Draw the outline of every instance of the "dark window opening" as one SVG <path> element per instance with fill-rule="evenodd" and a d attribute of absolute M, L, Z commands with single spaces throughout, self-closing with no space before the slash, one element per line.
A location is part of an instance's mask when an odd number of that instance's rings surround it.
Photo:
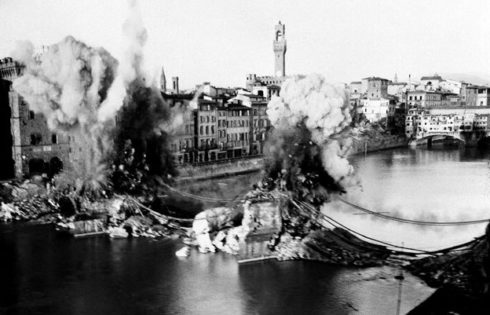
<path fill-rule="evenodd" d="M 38 133 L 33 133 L 35 134 L 31 134 L 30 139 L 30 144 L 33 145 L 37 145 L 41 143 L 42 141 L 42 135 Z"/>

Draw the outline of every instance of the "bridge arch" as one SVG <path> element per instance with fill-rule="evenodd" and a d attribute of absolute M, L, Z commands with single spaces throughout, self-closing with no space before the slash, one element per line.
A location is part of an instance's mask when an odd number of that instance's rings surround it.
<path fill-rule="evenodd" d="M 421 144 L 425 141 L 426 141 L 428 146 L 432 145 L 433 138 L 437 137 L 438 138 L 447 138 L 456 140 L 463 144 L 466 144 L 466 141 L 464 137 L 463 137 L 458 133 L 459 134 L 439 133 L 433 133 L 435 134 L 431 134 L 420 137 L 418 137 L 411 142 L 413 144 L 417 144 L 415 145 Z"/>

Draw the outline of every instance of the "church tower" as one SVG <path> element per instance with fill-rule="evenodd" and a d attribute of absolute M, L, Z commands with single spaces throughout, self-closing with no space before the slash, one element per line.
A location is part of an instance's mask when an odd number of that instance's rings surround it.
<path fill-rule="evenodd" d="M 166 77 L 164 72 L 164 68 L 162 66 L 160 81 L 160 86 L 161 92 L 166 93 Z"/>
<path fill-rule="evenodd" d="M 286 75 L 285 68 L 286 41 L 285 36 L 285 25 L 280 22 L 275 26 L 275 37 L 273 43 L 273 47 L 275 59 L 275 71 L 274 76 L 284 77 Z"/>

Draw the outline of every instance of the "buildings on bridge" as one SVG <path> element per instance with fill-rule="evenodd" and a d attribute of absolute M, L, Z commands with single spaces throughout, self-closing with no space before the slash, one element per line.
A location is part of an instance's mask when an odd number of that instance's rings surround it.
<path fill-rule="evenodd" d="M 386 118 L 386 125 L 389 129 L 404 132 L 408 138 L 416 138 L 425 137 L 430 134 L 455 133 L 487 130 L 487 118 L 490 113 L 490 87 L 475 85 L 468 83 L 444 79 L 439 75 L 436 74 L 419 78 L 421 82 L 413 82 L 409 76 L 408 82 L 398 82 L 396 75 L 393 81 L 377 77 L 370 77 L 350 83 L 350 102 L 356 108 L 357 116 L 372 122 L 379 122 Z"/>
<path fill-rule="evenodd" d="M 461 109 L 456 111 L 446 110 L 419 109 L 413 108 L 408 111 L 406 118 L 406 123 L 405 132 L 407 138 L 416 140 L 426 138 L 432 136 L 448 136 L 460 139 L 464 136 L 471 134 L 474 135 L 481 135 L 485 136 L 490 130 L 490 108 L 474 108 L 470 110 Z"/>

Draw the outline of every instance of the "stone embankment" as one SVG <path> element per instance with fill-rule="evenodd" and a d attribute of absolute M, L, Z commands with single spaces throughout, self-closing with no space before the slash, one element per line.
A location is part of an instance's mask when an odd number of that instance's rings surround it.
<path fill-rule="evenodd" d="M 258 171 L 264 168 L 264 156 L 256 156 L 254 157 L 246 157 L 238 159 L 208 162 L 193 166 L 194 165 L 187 165 L 179 167 L 179 177 L 175 180 L 182 182 L 193 180 L 201 180 L 221 177 L 225 177 L 231 175 L 241 174 Z"/>
<path fill-rule="evenodd" d="M 396 148 L 405 147 L 408 145 L 408 140 L 404 136 L 392 135 L 380 134 L 377 136 L 365 136 L 353 138 L 353 142 L 351 152 L 351 154 L 362 154 L 366 152 L 373 152 L 381 150 L 392 149 Z"/>

